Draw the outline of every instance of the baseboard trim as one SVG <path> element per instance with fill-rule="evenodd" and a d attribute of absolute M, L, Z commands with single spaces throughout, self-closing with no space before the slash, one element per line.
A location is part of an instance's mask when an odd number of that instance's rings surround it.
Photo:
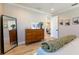
<path fill-rule="evenodd" d="M 23 42 L 18 42 L 18 46 L 19 45 L 25 44 L 25 41 L 21 41 Z"/>

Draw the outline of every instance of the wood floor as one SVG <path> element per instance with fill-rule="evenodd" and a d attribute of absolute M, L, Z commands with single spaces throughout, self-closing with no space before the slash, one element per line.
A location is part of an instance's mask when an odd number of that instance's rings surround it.
<path fill-rule="evenodd" d="M 24 44 L 17 47 L 11 50 L 4 55 L 33 55 L 37 50 L 40 46 L 40 43 L 42 42 L 36 42 L 38 43 L 29 44 L 31 45 L 26 45 Z"/>
<path fill-rule="evenodd" d="M 34 55 L 37 50 L 41 45 L 41 42 L 36 42 L 38 43 L 35 43 L 27 45 L 23 44 L 24 45 L 19 45 L 19 46 L 11 50 L 4 55 Z M 49 37 L 51 36 L 46 36 L 45 40 L 46 40 L 53 39 Z"/>

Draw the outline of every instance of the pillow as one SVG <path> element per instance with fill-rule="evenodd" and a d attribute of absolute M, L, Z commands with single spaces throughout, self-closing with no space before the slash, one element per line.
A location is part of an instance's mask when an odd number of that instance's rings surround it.
<path fill-rule="evenodd" d="M 41 46 L 42 49 L 48 52 L 54 52 L 58 50 L 58 49 L 62 47 L 66 44 L 70 42 L 77 37 L 74 35 L 67 35 L 69 36 L 65 36 L 58 39 L 50 40 L 42 43 Z"/>

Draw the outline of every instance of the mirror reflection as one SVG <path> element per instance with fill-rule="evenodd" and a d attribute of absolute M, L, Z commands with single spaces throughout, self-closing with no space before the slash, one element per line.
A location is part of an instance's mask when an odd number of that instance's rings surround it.
<path fill-rule="evenodd" d="M 1 53 L 1 19 L 0 21 L 0 55 Z"/>
<path fill-rule="evenodd" d="M 16 25 L 17 27 L 16 23 L 16 19 L 11 17 L 5 16 L 3 16 L 3 30 L 4 42 L 4 52 L 6 52 L 11 49 L 17 45 L 17 32 Z"/>

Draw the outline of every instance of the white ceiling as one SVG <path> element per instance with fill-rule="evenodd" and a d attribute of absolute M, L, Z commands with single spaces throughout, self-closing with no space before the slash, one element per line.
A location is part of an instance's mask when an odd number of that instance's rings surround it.
<path fill-rule="evenodd" d="M 25 7 L 28 7 L 42 11 L 49 13 L 56 14 L 60 12 L 61 11 L 66 10 L 64 9 L 68 9 L 74 6 L 71 5 L 74 3 L 21 3 L 19 4 Z M 49 9 L 53 8 L 55 10 L 52 11 Z"/>

